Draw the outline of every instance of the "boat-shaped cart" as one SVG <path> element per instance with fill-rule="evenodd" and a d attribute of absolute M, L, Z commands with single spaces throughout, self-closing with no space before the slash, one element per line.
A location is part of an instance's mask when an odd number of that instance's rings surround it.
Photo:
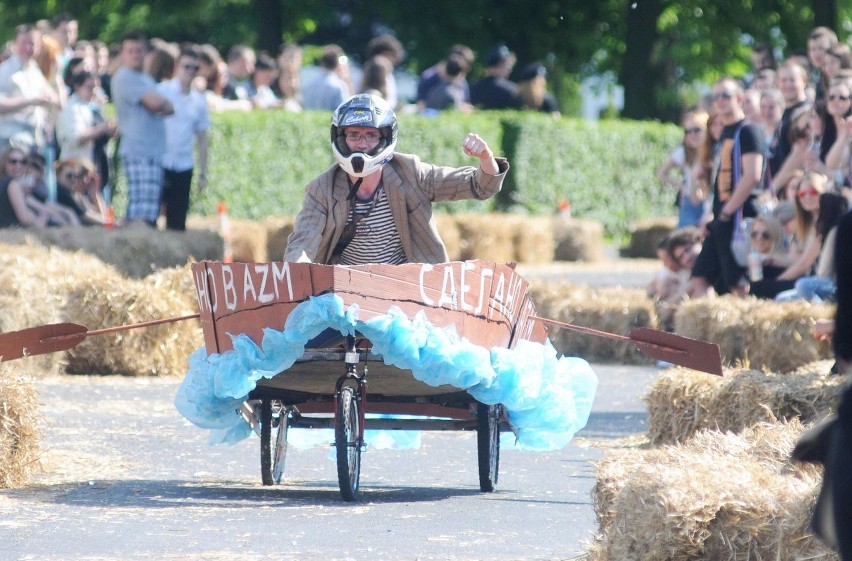
<path fill-rule="evenodd" d="M 340 266 L 287 262 L 253 263 L 200 262 L 192 266 L 208 356 L 234 350 L 233 335 L 242 334 L 262 348 L 266 329 L 282 331 L 288 318 L 298 307 L 316 298 L 333 298 L 346 311 L 356 310 L 359 323 L 386 317 L 393 308 L 408 318 L 420 317 L 434 329 L 454 331 L 460 339 L 484 349 L 513 348 L 522 340 L 543 343 L 547 336 L 544 326 L 533 319 L 535 312 L 526 281 L 510 265 L 479 261 L 430 264 Z M 306 342 L 303 353 L 289 367 L 269 377 L 260 377 L 239 411 L 261 438 L 260 465 L 264 486 L 280 482 L 286 453 L 288 428 L 334 428 L 339 488 L 344 500 L 354 500 L 358 494 L 365 428 L 395 430 L 476 430 L 480 490 L 492 491 L 498 479 L 500 432 L 512 429 L 502 405 L 477 402 L 465 389 L 448 384 L 432 385 L 418 379 L 411 370 L 389 364 L 376 348 L 393 349 L 406 341 L 387 341 L 376 345 L 363 330 L 347 333 L 330 328 Z"/>

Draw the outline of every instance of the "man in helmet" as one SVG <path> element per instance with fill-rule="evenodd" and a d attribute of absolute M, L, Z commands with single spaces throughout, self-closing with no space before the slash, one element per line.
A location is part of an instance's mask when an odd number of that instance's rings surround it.
<path fill-rule="evenodd" d="M 509 165 L 505 159 L 495 158 L 486 141 L 476 134 L 468 134 L 462 144 L 463 152 L 480 160 L 477 167 L 444 167 L 423 163 L 417 156 L 394 152 L 398 133 L 397 118 L 388 103 L 379 97 L 368 94 L 359 94 L 342 103 L 334 112 L 331 125 L 331 144 L 337 163 L 314 180 L 307 186 L 302 208 L 298 215 L 284 255 L 284 261 L 304 261 L 350 265 L 373 263 L 400 264 L 410 262 L 435 263 L 449 261 L 447 251 L 437 232 L 431 203 L 444 200 L 485 199 L 499 192 Z"/>

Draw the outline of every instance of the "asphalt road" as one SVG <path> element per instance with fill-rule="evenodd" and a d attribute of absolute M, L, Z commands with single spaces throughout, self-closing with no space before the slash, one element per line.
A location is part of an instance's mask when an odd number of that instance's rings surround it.
<path fill-rule="evenodd" d="M 352 504 L 340 501 L 331 449 L 289 450 L 283 484 L 273 488 L 260 485 L 258 441 L 256 437 L 233 446 L 207 446 L 205 433 L 182 419 L 172 405 L 177 380 L 66 376 L 41 380 L 37 386 L 45 416 L 44 455 L 45 471 L 26 489 L 0 491 L 0 560 L 32 560 L 315 559 L 568 559 L 580 556 L 597 529 L 590 493 L 595 482 L 594 461 L 629 437 L 644 434 L 647 411 L 640 397 L 659 371 L 655 368 L 595 365 L 600 385 L 590 423 L 566 449 L 546 454 L 503 449 L 499 482 L 495 493 L 483 494 L 478 488 L 475 434 L 463 433 L 424 433 L 421 449 L 401 451 L 369 450 L 362 455 L 361 500 Z"/>

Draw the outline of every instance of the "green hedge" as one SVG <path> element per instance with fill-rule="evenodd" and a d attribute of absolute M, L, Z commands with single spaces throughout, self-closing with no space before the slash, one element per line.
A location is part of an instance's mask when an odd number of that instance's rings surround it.
<path fill-rule="evenodd" d="M 474 131 L 485 137 L 498 154 L 508 157 L 512 166 L 503 191 L 495 200 L 440 204 L 437 209 L 448 212 L 482 212 L 494 210 L 538 214 L 554 213 L 560 199 L 569 198 L 574 216 L 601 221 L 608 235 L 620 239 L 637 219 L 674 214 L 673 193 L 663 189 L 655 179 L 654 172 L 681 138 L 678 127 L 649 122 L 554 120 L 545 115 L 509 112 L 481 112 L 467 115 L 454 113 L 431 117 L 401 114 L 398 150 L 418 154 L 424 161 L 445 165 L 464 165 L 473 161 L 462 153 L 460 144 L 467 132 Z M 248 113 L 232 112 L 213 115 L 210 149 L 209 187 L 203 196 L 194 196 L 191 212 L 205 215 L 214 213 L 218 200 L 227 202 L 232 217 L 258 219 L 271 215 L 294 215 L 300 207 L 305 184 L 333 163 L 329 145 L 329 112 L 309 112 L 257 111 Z M 123 210 L 121 196 L 116 200 L 119 211 Z"/>

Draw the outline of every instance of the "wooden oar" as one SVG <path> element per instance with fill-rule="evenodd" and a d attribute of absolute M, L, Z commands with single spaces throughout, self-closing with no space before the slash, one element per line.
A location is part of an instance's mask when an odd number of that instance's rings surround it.
<path fill-rule="evenodd" d="M 88 337 L 181 321 L 199 318 L 200 314 L 196 313 L 190 315 L 146 321 L 138 323 L 95 330 L 90 330 L 82 325 L 71 323 L 62 323 L 39 326 L 17 331 L 0 334 L 0 362 L 10 361 L 27 356 L 39 355 L 73 348 Z"/>
<path fill-rule="evenodd" d="M 648 328 L 632 328 L 627 336 L 575 325 L 538 316 L 531 316 L 534 320 L 570 330 L 620 341 L 633 343 L 639 350 L 651 357 L 663 361 L 719 376 L 723 375 L 720 350 L 718 345 L 665 332 Z"/>

